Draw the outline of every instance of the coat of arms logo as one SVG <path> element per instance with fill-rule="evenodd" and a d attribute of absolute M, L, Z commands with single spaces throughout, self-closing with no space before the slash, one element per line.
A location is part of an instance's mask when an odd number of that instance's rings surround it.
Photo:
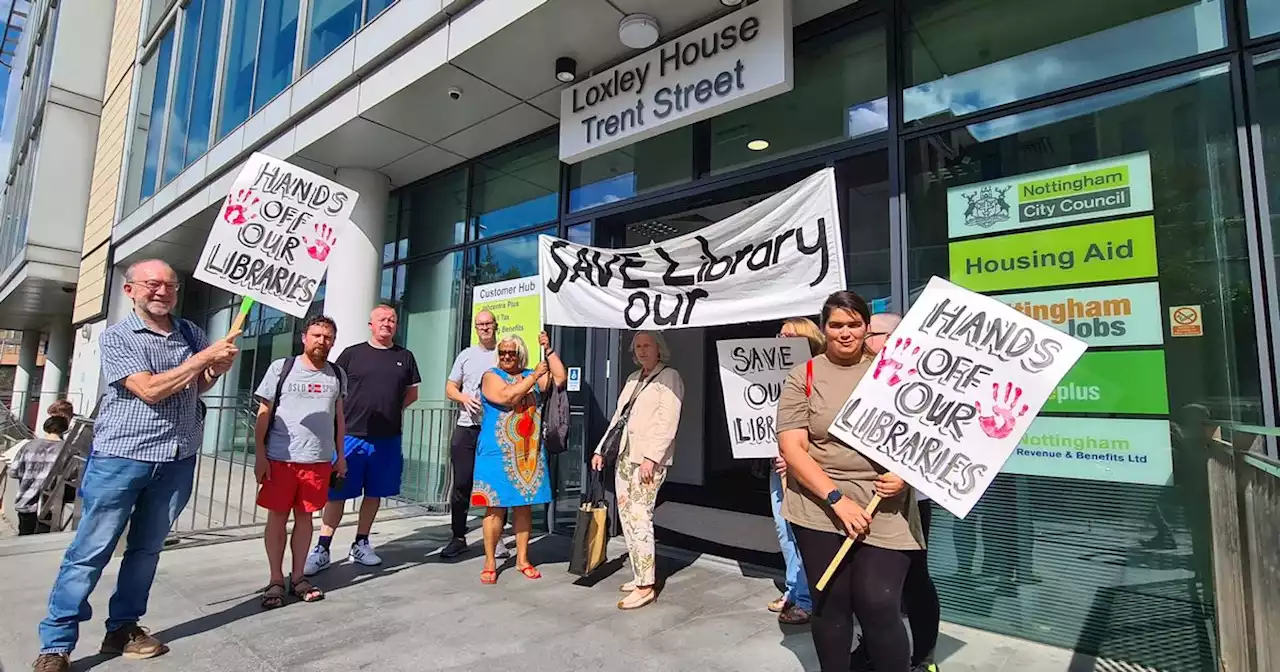
<path fill-rule="evenodd" d="M 962 195 L 969 202 L 964 214 L 965 225 L 989 228 L 995 224 L 1008 221 L 1011 212 L 1011 208 L 1005 196 L 1012 187 L 996 188 L 987 185 L 974 192 L 970 192 Z"/>

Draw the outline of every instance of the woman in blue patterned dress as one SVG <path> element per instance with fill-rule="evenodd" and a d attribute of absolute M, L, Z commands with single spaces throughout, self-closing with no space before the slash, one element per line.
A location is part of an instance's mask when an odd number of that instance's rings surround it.
<path fill-rule="evenodd" d="M 519 336 L 507 335 L 497 344 L 498 366 L 483 374 L 481 388 L 484 409 L 475 464 L 471 505 L 487 508 L 483 523 L 485 563 L 481 576 L 482 583 L 495 584 L 497 579 L 495 552 L 504 524 L 504 510 L 511 507 L 517 545 L 516 569 L 530 579 L 541 579 L 541 574 L 528 560 L 528 547 L 532 526 L 532 505 L 550 503 L 552 498 L 545 453 L 541 444 L 541 399 L 551 383 L 563 387 L 568 375 L 558 355 L 550 349 L 548 336 L 543 331 L 538 338 L 545 355 L 534 370 L 528 370 L 528 348 Z"/>

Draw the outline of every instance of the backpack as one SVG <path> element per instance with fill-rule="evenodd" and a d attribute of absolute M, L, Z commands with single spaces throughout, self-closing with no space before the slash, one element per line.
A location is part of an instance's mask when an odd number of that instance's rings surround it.
<path fill-rule="evenodd" d="M 268 414 L 267 431 L 268 441 L 275 419 L 285 382 L 295 363 L 297 356 L 291 356 L 284 359 L 281 372 L 276 385 L 275 394 Z M 342 367 L 335 363 L 330 362 L 339 381 L 339 391 L 340 399 L 345 397 L 347 389 L 347 376 Z M 337 418 L 335 412 L 335 436 L 341 450 L 342 437 L 336 437 L 337 427 Z"/>
<path fill-rule="evenodd" d="M 569 423 L 570 409 L 567 391 L 556 385 L 553 380 L 548 387 L 547 397 L 544 402 L 542 418 L 542 444 L 550 456 L 565 452 L 568 448 Z"/>

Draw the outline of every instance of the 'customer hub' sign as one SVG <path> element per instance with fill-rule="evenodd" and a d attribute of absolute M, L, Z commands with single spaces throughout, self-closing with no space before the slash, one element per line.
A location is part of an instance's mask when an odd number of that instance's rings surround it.
<path fill-rule="evenodd" d="M 790 12 L 788 0 L 762 0 L 684 35 L 667 42 L 561 92 L 560 159 L 572 164 L 604 152 L 789 91 L 792 87 L 792 54 Z"/>

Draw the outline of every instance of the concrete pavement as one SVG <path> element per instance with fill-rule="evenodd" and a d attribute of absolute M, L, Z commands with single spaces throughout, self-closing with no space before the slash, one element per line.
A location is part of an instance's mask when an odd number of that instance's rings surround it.
<path fill-rule="evenodd" d="M 763 606 L 777 595 L 774 573 L 706 557 L 698 558 L 676 552 L 660 559 L 660 576 L 668 576 L 659 603 L 633 613 L 616 610 L 617 586 L 630 574 L 616 559 L 609 567 L 617 572 L 588 583 L 566 573 L 569 539 L 553 536 L 536 540 L 531 551 L 545 578 L 532 582 L 507 566 L 496 587 L 479 584 L 478 542 L 457 563 L 441 559 L 437 551 L 448 539 L 448 523 L 445 517 L 429 516 L 379 522 L 373 540 L 385 562 L 381 568 L 355 567 L 343 560 L 315 579 L 329 597 L 317 604 L 294 603 L 273 612 L 260 611 L 257 592 L 266 583 L 262 545 L 257 537 L 204 545 L 185 542 L 164 552 L 144 624 L 173 647 L 171 654 L 143 663 L 95 656 L 115 575 L 115 563 L 109 567 L 93 598 L 95 618 L 84 626 L 74 669 L 136 672 L 226 670 L 505 670 L 570 672 L 576 670 L 754 670 L 788 672 L 818 669 L 808 629 L 783 627 Z M 7 671 L 28 669 L 39 645 L 35 634 L 67 535 L 42 535 L 0 541 L 0 663 Z M 948 672 L 1077 672 L 1109 668 L 1071 652 L 944 623 L 939 653 L 941 667 Z M 354 528 L 342 527 L 334 543 L 335 552 L 350 544 Z M 614 543 L 609 557 L 620 557 L 620 545 Z"/>

